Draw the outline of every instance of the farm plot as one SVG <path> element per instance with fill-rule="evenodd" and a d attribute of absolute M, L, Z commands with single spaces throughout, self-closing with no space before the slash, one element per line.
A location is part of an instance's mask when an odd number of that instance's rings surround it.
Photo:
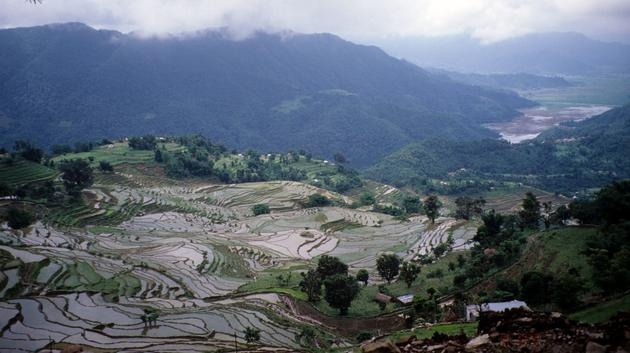
<path fill-rule="evenodd" d="M 241 216 L 251 215 L 251 206 L 261 203 L 268 204 L 271 209 L 277 211 L 285 211 L 300 208 L 300 203 L 306 200 L 308 196 L 314 193 L 320 193 L 330 198 L 338 198 L 342 196 L 330 192 L 304 183 L 287 181 L 279 181 L 277 182 L 271 182 L 251 183 L 227 185 L 212 185 L 198 188 L 196 192 L 204 195 L 215 204 L 220 206 L 229 207 Z"/>
<path fill-rule="evenodd" d="M 0 352 L 27 352 L 42 349 L 48 344 L 50 339 L 57 343 L 79 344 L 97 349 L 124 351 L 148 352 L 173 351 L 175 346 L 180 351 L 212 351 L 233 346 L 234 334 L 238 336 L 239 343 L 243 345 L 242 331 L 247 327 L 255 327 L 261 330 L 261 343 L 269 347 L 294 347 L 297 331 L 294 324 L 281 325 L 273 321 L 268 315 L 252 306 L 241 306 L 214 304 L 203 307 L 195 307 L 168 309 L 161 309 L 150 323 L 143 319 L 147 303 L 140 302 L 135 305 L 109 303 L 98 294 L 79 293 L 58 296 L 21 298 L 0 303 L 0 316 L 7 322 L 0 338 Z"/>
<path fill-rule="evenodd" d="M 384 222 L 378 227 L 365 227 L 345 229 L 335 233 L 334 236 L 340 240 L 337 247 L 328 254 L 339 257 L 341 260 L 349 264 L 351 268 L 356 269 L 364 268 L 370 270 L 374 270 L 377 256 L 382 252 L 389 251 L 399 254 L 399 256 L 403 256 L 409 248 L 420 239 L 426 227 L 426 223 L 416 218 L 408 222 L 400 222 L 390 219 Z"/>
<path fill-rule="evenodd" d="M 165 297 L 177 297 L 183 294 L 181 290 L 185 291 L 196 298 L 203 298 L 224 295 L 233 291 L 245 282 L 241 279 L 234 277 L 241 274 L 242 270 L 234 272 L 228 270 L 237 267 L 232 263 L 226 260 L 226 256 L 210 244 L 203 244 L 201 240 L 193 238 L 181 238 L 174 235 L 166 238 L 144 236 L 138 240 L 113 236 L 98 235 L 90 246 L 90 251 L 109 255 L 120 258 L 127 264 L 133 264 L 134 268 L 133 274 L 142 277 L 152 277 L 143 286 L 139 295 L 149 297 L 155 294 L 156 286 L 161 297 L 164 297 L 165 291 L 170 294 Z M 242 267 L 248 267 L 243 260 Z"/>
<path fill-rule="evenodd" d="M 32 182 L 50 180 L 56 177 L 59 173 L 55 170 L 38 163 L 36 163 L 21 159 L 13 160 L 10 164 L 7 159 L 0 159 L 0 180 L 12 186 L 27 184 Z"/>

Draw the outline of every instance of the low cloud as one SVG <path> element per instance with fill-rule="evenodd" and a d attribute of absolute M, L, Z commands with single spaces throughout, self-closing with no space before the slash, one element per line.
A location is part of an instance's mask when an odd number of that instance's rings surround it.
<path fill-rule="evenodd" d="M 622 0 L 392 0 L 385 1 L 359 0 L 336 1 L 330 0 L 299 1 L 283 0 L 215 0 L 210 1 L 188 0 L 45 0 L 40 4 L 32 4 L 24 0 L 0 0 L 0 27 L 30 26 L 48 23 L 78 21 L 99 28 L 117 29 L 126 32 L 133 31 L 143 35 L 163 35 L 197 31 L 208 28 L 228 27 L 235 36 L 243 37 L 257 30 L 275 31 L 290 30 L 307 33 L 318 32 L 331 32 L 350 39 L 366 41 L 388 37 L 433 36 L 467 33 L 484 42 L 492 42 L 532 32 L 555 31 L 576 31 L 601 37 L 630 37 L 630 1 Z"/>

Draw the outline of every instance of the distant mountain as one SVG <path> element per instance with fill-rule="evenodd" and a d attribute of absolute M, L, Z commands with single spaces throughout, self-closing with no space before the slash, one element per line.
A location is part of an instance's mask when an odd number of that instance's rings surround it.
<path fill-rule="evenodd" d="M 210 31 L 179 37 L 144 39 L 114 31 L 96 30 L 78 22 L 27 28 L 0 30 L 0 143 L 6 147 L 16 139 L 29 139 L 44 145 L 110 137 L 146 134 L 175 134 L 200 133 L 232 147 L 277 151 L 302 148 L 326 157 L 340 151 L 355 165 L 369 163 L 408 143 L 428 138 L 445 137 L 465 140 L 496 136 L 494 132 L 482 128 L 480 124 L 508 119 L 517 114 L 516 109 L 534 104 L 512 93 L 464 85 L 423 70 L 412 64 L 391 57 L 376 47 L 356 45 L 329 34 L 257 34 L 245 40 L 232 40 L 222 31 Z"/>
<path fill-rule="evenodd" d="M 630 150 L 630 105 L 612 109 L 598 116 L 579 122 L 564 125 L 546 132 L 530 142 L 515 144 L 497 140 L 459 141 L 437 140 L 411 144 L 392 154 L 363 172 L 367 177 L 400 186 L 409 185 L 421 188 L 428 184 L 427 180 L 434 179 L 447 180 L 451 185 L 450 189 L 465 189 L 466 184 L 474 180 L 487 180 L 520 182 L 550 190 L 564 192 L 599 186 L 611 181 L 630 177 L 630 160 L 627 155 Z"/>
<path fill-rule="evenodd" d="M 521 90 L 532 90 L 550 88 L 565 88 L 573 85 L 563 78 L 558 76 L 543 76 L 523 73 L 509 74 L 487 74 L 465 73 L 429 68 L 427 70 L 433 73 L 442 74 L 455 81 L 466 84 L 478 86 L 484 86 L 498 89 Z"/>
<path fill-rule="evenodd" d="M 406 59 L 420 66 L 433 67 L 456 71 L 486 73 L 525 73 L 553 75 L 583 75 L 621 73 L 630 73 L 630 45 L 618 43 L 609 43 L 591 39 L 579 33 L 536 33 L 488 44 L 482 44 L 477 40 L 465 35 L 442 37 L 414 37 L 388 40 L 376 43 L 382 48 L 392 55 Z"/>

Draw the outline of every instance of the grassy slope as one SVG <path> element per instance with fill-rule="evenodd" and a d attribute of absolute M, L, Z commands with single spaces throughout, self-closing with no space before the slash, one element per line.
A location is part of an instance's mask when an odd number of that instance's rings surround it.
<path fill-rule="evenodd" d="M 576 312 L 570 315 L 569 317 L 574 320 L 590 323 L 597 323 L 606 321 L 620 311 L 630 311 L 630 294 L 626 294 L 625 296 L 605 302 L 599 304 Z"/>
<path fill-rule="evenodd" d="M 517 262 L 505 269 L 494 274 L 471 288 L 471 292 L 489 292 L 495 289 L 495 281 L 500 278 L 507 278 L 519 281 L 523 274 L 530 271 L 537 271 L 557 276 L 564 274 L 571 268 L 577 268 L 588 295 L 597 292 L 592 281 L 592 267 L 585 256 L 580 253 L 586 248 L 586 243 L 590 237 L 596 235 L 599 230 L 589 227 L 568 227 L 560 229 L 551 229 L 531 236 L 527 245 L 521 257 Z"/>
<path fill-rule="evenodd" d="M 136 164 L 140 163 L 148 165 L 154 164 L 154 152 L 151 150 L 132 150 L 125 141 L 111 145 L 99 146 L 88 152 L 74 153 L 70 153 L 55 157 L 53 161 L 57 163 L 62 160 L 79 158 L 86 159 L 93 156 L 92 166 L 96 168 L 100 161 L 107 161 L 114 165 L 118 165 L 123 163 Z M 164 145 L 167 151 L 181 151 L 184 147 L 174 143 L 168 143 L 159 145 Z"/>
<path fill-rule="evenodd" d="M 439 333 L 451 335 L 457 335 L 463 332 L 465 334 L 469 337 L 475 336 L 477 333 L 478 322 L 472 322 L 470 323 L 457 323 L 437 324 L 427 328 L 418 328 L 410 330 L 399 331 L 389 336 L 394 339 L 412 334 L 420 339 L 431 338 L 435 333 Z"/>

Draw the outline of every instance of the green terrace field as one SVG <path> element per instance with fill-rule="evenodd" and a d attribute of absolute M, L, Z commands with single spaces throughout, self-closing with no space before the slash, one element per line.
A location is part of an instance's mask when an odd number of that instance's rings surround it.
<path fill-rule="evenodd" d="M 0 181 L 8 184 L 12 186 L 27 184 L 32 182 L 50 180 L 56 177 L 59 173 L 55 170 L 40 164 L 21 159 L 12 159 L 10 163 L 8 158 L 0 158 Z"/>
<path fill-rule="evenodd" d="M 98 167 L 100 161 L 107 161 L 115 166 L 123 163 L 136 164 L 154 164 L 154 151 L 150 150 L 135 150 L 129 147 L 126 142 L 118 142 L 109 145 L 97 146 L 92 151 L 77 153 L 69 153 L 54 157 L 52 160 L 56 163 L 66 159 L 87 159 L 92 158 L 91 163 L 92 167 Z M 176 152 L 185 150 L 184 146 L 174 143 L 161 143 L 157 145 L 161 148 L 163 147 L 170 152 Z"/>

